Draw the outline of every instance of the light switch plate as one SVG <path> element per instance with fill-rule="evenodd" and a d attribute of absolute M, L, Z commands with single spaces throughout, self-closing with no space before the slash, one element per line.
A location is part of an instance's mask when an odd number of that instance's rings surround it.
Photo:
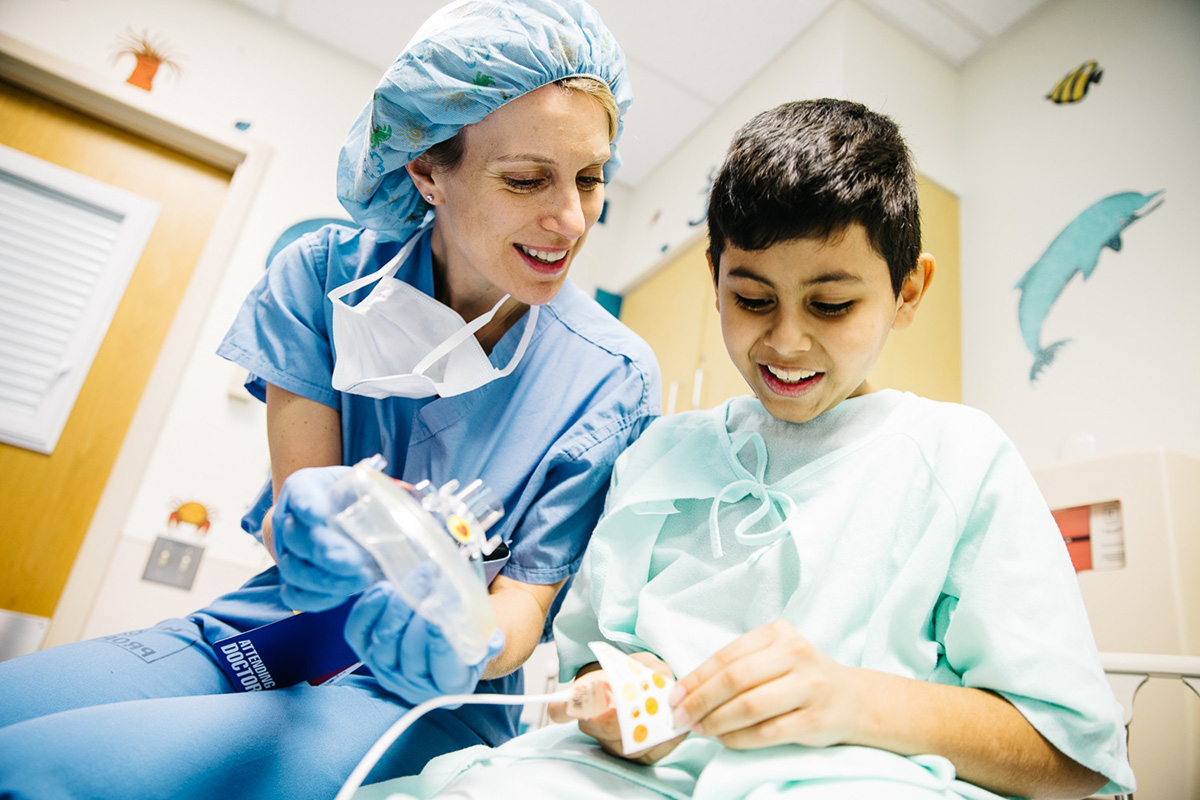
<path fill-rule="evenodd" d="M 146 567 L 142 577 L 143 580 L 157 582 L 187 590 L 191 589 L 204 548 L 199 545 L 182 542 L 159 535 L 155 541 Z"/>

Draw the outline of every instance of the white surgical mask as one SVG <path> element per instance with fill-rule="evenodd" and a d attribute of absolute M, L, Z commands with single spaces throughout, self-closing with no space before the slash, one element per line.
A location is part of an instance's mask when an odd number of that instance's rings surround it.
<path fill-rule="evenodd" d="M 457 312 L 394 276 L 424 234 L 424 228 L 411 238 L 394 258 L 376 272 L 345 284 L 327 293 L 333 305 L 332 336 L 336 357 L 331 386 L 337 390 L 380 399 L 390 397 L 424 398 L 436 395 L 447 397 L 467 393 L 514 371 L 526 351 L 536 324 L 539 308 L 533 305 L 526 316 L 522 338 L 505 368 L 494 367 L 474 334 L 491 320 L 510 295 L 505 295 L 491 309 L 467 324 Z M 342 298 L 377 281 L 367 297 L 355 306 L 348 306 Z"/>

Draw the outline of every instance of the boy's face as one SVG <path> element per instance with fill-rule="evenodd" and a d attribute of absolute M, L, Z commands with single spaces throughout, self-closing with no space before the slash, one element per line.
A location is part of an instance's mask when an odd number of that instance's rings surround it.
<path fill-rule="evenodd" d="M 864 227 L 855 223 L 830 239 L 801 239 L 782 242 L 760 251 L 746 251 L 727 245 L 714 272 L 723 337 L 732 360 L 769 413 L 782 421 L 807 422 L 848 398 L 873 391 L 866 380 L 892 329 L 910 325 L 920 300 L 932 277 L 934 260 L 925 253 L 897 296 L 893 294 L 887 262 L 871 247 Z"/>

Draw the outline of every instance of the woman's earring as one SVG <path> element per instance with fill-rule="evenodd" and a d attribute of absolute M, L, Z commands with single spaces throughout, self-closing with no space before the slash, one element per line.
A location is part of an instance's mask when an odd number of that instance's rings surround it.
<path fill-rule="evenodd" d="M 432 193 L 428 193 L 425 197 L 425 198 L 428 202 L 432 204 L 434 201 L 434 197 Z"/>

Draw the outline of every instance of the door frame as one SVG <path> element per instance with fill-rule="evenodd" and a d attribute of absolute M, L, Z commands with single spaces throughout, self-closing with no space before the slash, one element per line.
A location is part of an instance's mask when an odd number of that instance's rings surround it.
<path fill-rule="evenodd" d="M 147 92 L 89 71 L 0 32 L 0 77 L 15 85 L 138 136 L 231 173 L 227 193 L 168 332 L 77 555 L 43 642 L 44 647 L 75 641 L 81 637 L 149 461 L 217 289 L 253 201 L 264 178 L 271 153 L 271 147 L 246 135 L 232 136 L 168 108 Z"/>

